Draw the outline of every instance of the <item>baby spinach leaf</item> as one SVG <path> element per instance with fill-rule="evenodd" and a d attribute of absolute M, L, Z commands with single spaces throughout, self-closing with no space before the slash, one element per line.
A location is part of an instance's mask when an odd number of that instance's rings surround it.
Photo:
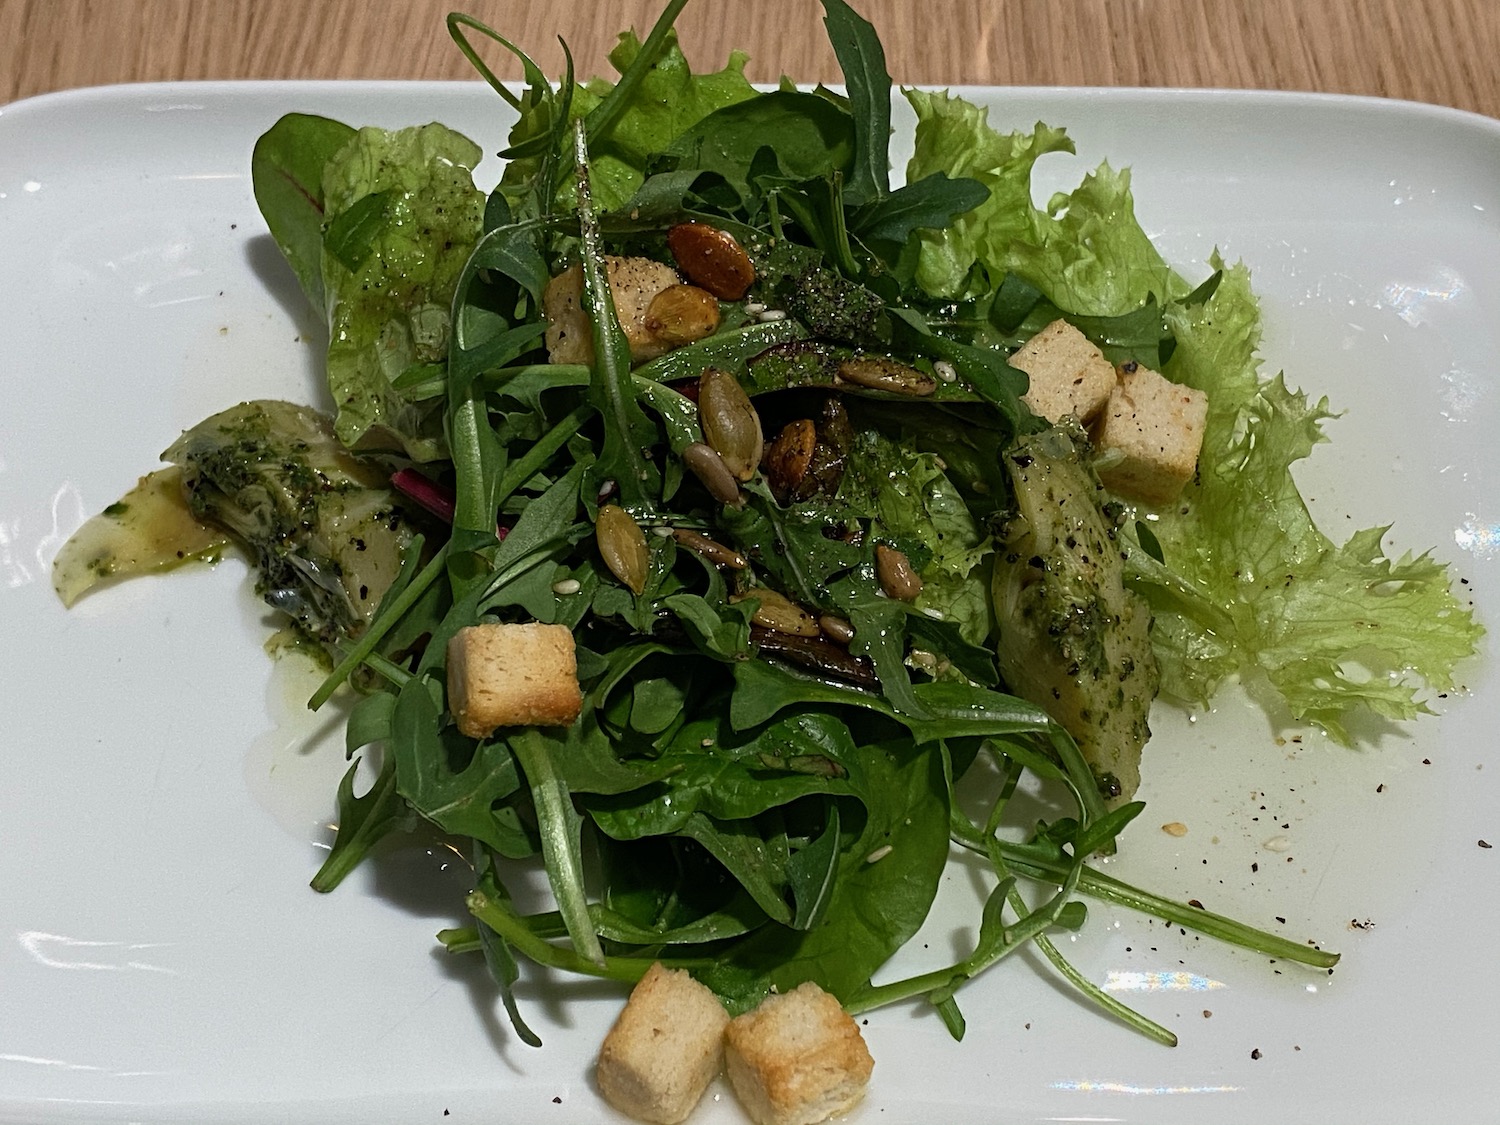
<path fill-rule="evenodd" d="M 861 756 L 866 768 L 863 796 L 865 816 L 853 841 L 841 850 L 837 881 L 821 922 L 805 932 L 772 923 L 754 932 L 703 973 L 703 979 L 736 1011 L 753 1007 L 772 987 L 784 992 L 810 979 L 842 999 L 855 995 L 878 967 L 915 932 L 928 913 L 947 855 L 947 792 L 940 755 L 935 748 L 917 749 L 905 739 L 869 749 Z"/>
<path fill-rule="evenodd" d="M 256 141 L 251 158 L 251 181 L 257 205 L 277 245 L 292 268 L 312 308 L 322 316 L 326 308 L 322 264 L 325 205 L 323 179 L 325 166 L 355 136 L 356 130 L 349 125 L 318 115 L 295 113 L 284 115 Z"/>

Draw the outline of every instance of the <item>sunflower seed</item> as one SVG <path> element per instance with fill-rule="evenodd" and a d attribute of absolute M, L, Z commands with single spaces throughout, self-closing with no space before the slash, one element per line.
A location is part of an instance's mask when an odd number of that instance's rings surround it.
<path fill-rule="evenodd" d="M 875 555 L 877 576 L 882 590 L 891 598 L 903 601 L 914 601 L 920 594 L 923 586 L 921 578 L 912 567 L 909 559 L 903 552 L 883 544 L 877 544 Z"/>
<path fill-rule="evenodd" d="M 724 504 L 739 508 L 743 502 L 736 479 L 718 453 L 709 445 L 699 442 L 689 445 L 682 453 L 683 462 L 703 484 L 713 498 Z"/>
<path fill-rule="evenodd" d="M 819 625 L 823 633 L 831 640 L 841 645 L 846 646 L 854 639 L 855 632 L 851 623 L 845 619 L 832 614 L 824 614 L 819 619 Z"/>
<path fill-rule="evenodd" d="M 736 551 L 698 532 L 681 528 L 672 530 L 672 535 L 678 544 L 694 552 L 711 562 L 737 570 L 744 570 L 748 565 L 747 560 Z"/>

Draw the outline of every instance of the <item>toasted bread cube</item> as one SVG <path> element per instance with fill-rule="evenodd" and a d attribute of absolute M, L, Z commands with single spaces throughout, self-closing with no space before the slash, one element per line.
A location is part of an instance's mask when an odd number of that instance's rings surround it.
<path fill-rule="evenodd" d="M 1120 369 L 1118 382 L 1091 433 L 1101 464 L 1098 477 L 1107 488 L 1123 497 L 1156 506 L 1172 503 L 1195 473 L 1206 422 L 1208 397 L 1201 391 L 1174 383 L 1149 368 L 1128 364 Z"/>
<path fill-rule="evenodd" d="M 611 1105 L 638 1120 L 665 1125 L 674 1125 L 687 1117 L 722 1067 L 724 1030 L 730 1019 L 715 994 L 685 971 L 667 969 L 657 962 L 642 977 L 602 1045 L 595 1072 L 600 1092 Z"/>
<path fill-rule="evenodd" d="M 1010 365 L 1026 372 L 1030 378 L 1030 387 L 1021 400 L 1035 413 L 1054 423 L 1071 414 L 1084 424 L 1092 420 L 1105 405 L 1116 382 L 1114 368 L 1099 349 L 1077 328 L 1060 319 L 1049 324 L 1029 340 L 1009 358 Z"/>
<path fill-rule="evenodd" d="M 669 343 L 659 339 L 647 326 L 647 312 L 655 297 L 668 288 L 681 283 L 681 278 L 671 266 L 643 257 L 605 256 L 606 273 L 618 319 L 628 341 L 633 363 L 641 363 L 656 358 L 671 349 Z M 575 264 L 549 281 L 543 295 L 543 313 L 547 325 L 545 339 L 551 363 L 592 364 L 594 357 L 592 325 L 582 303 L 584 280 L 582 266 Z"/>
<path fill-rule="evenodd" d="M 565 726 L 577 719 L 582 704 L 572 631 L 565 626 L 534 623 L 486 623 L 462 629 L 449 640 L 447 651 L 448 704 L 460 731 L 472 738 L 485 738 L 502 726 Z"/>
<path fill-rule="evenodd" d="M 848 1109 L 862 1096 L 874 1064 L 857 1025 L 834 997 L 809 981 L 790 992 L 771 995 L 755 1009 L 731 1021 L 725 1034 L 725 1059 L 729 1079 L 742 1104 L 757 1125 L 813 1125 Z"/>

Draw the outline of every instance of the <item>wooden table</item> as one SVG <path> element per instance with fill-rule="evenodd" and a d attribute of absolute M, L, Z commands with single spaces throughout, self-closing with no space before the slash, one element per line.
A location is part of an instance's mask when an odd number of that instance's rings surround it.
<path fill-rule="evenodd" d="M 881 31 L 897 82 L 931 84 L 1106 85 L 1271 88 L 1364 94 L 1429 101 L 1500 117 L 1500 1 L 1482 0 L 855 0 Z M 121 82 L 186 79 L 361 78 L 466 79 L 472 72 L 443 29 L 444 0 L 0 0 L 0 103 L 61 88 Z M 720 66 L 731 46 L 748 50 L 752 79 L 838 80 L 838 69 L 820 26 L 820 6 L 811 0 L 693 0 L 678 23 L 685 49 L 700 66 Z M 468 9 L 528 49 L 551 75 L 561 68 L 557 34 L 566 36 L 582 75 L 609 72 L 606 54 L 620 28 L 633 25 L 644 32 L 660 10 L 661 0 L 474 0 Z M 494 63 L 504 76 L 519 77 L 518 68 L 497 52 Z"/>

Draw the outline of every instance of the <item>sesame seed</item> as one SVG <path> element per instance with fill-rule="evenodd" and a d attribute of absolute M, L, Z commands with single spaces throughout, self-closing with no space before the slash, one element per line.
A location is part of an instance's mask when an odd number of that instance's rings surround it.
<path fill-rule="evenodd" d="M 884 858 L 893 851 L 893 845 L 887 844 L 875 849 L 867 855 L 866 862 L 873 864 Z"/>
<path fill-rule="evenodd" d="M 759 302 L 747 302 L 744 306 L 744 312 L 749 316 L 758 316 L 766 310 L 766 305 Z"/>
<path fill-rule="evenodd" d="M 933 366 L 934 374 L 942 381 L 951 383 L 956 381 L 957 377 L 957 372 L 953 364 L 945 360 L 939 360 L 934 362 Z"/>
<path fill-rule="evenodd" d="M 784 310 L 776 309 L 767 309 L 758 314 L 758 319 L 762 322 L 770 322 L 779 321 L 785 319 L 787 314 Z"/>

